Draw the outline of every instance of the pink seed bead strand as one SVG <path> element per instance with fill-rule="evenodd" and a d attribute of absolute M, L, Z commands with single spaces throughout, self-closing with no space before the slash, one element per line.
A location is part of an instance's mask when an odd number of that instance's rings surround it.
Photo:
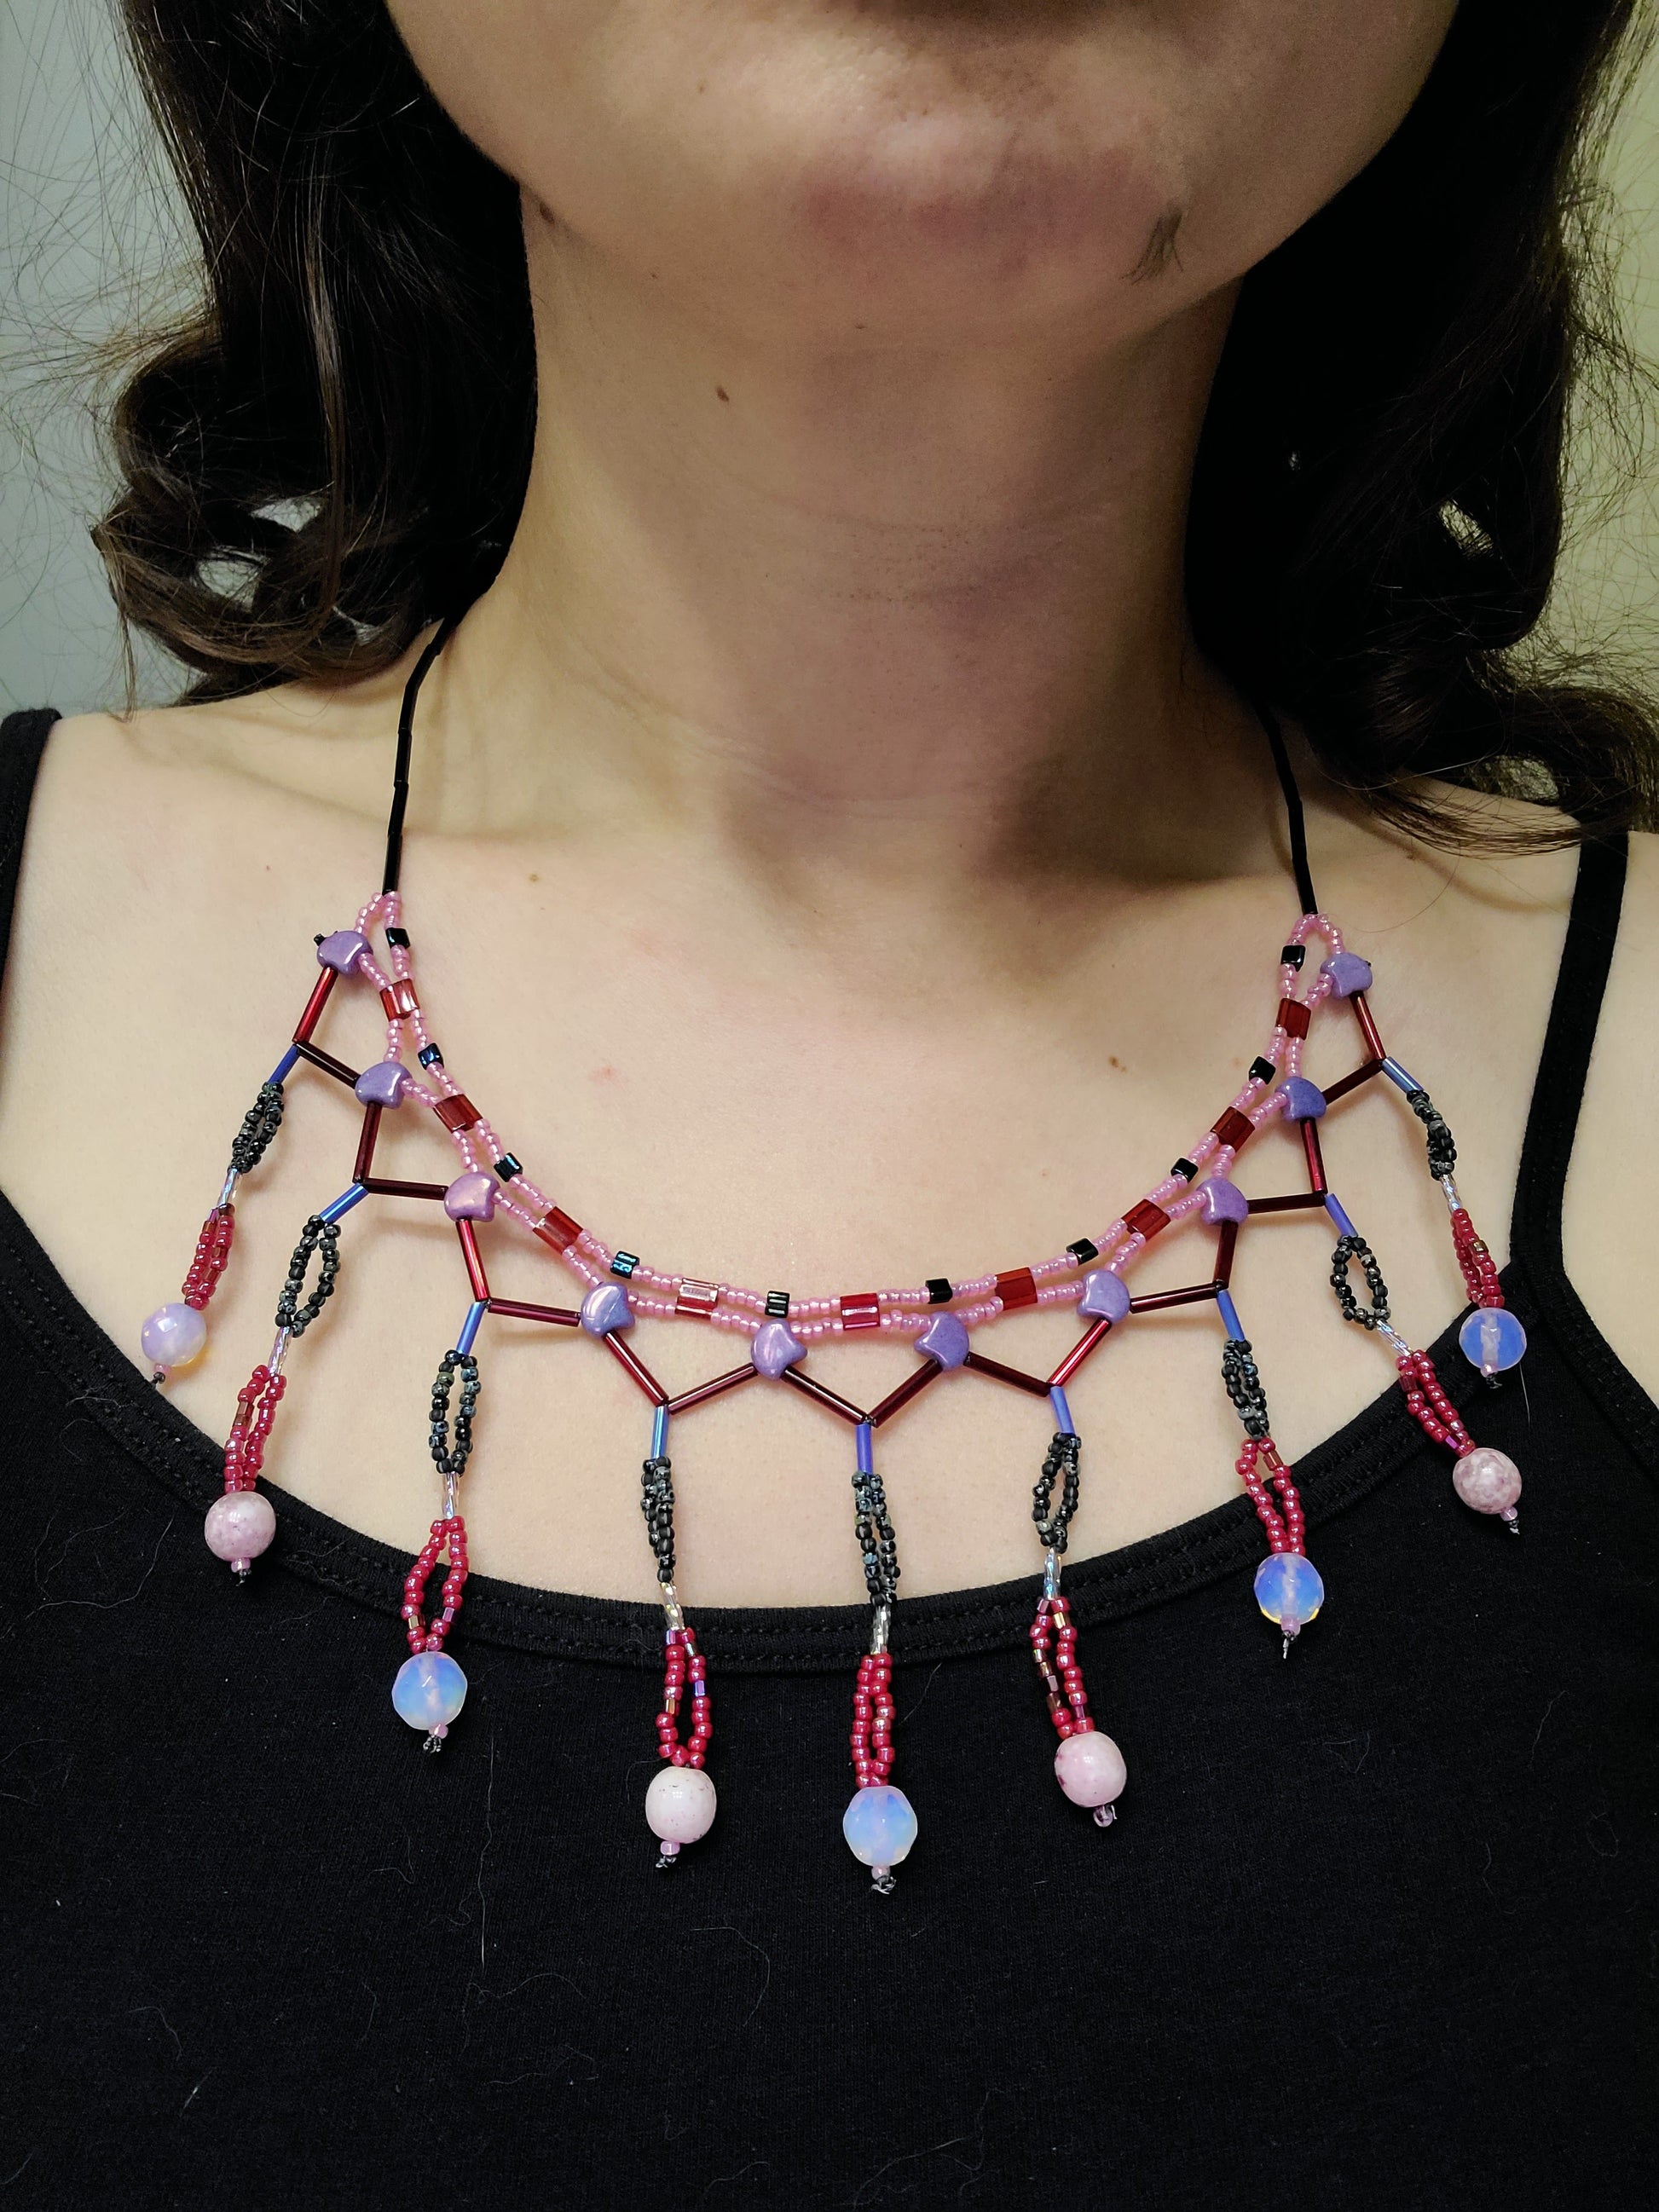
<path fill-rule="evenodd" d="M 639 1259 L 626 1285 L 630 1308 L 643 1318 L 702 1320 L 716 1328 L 753 1334 L 766 1317 L 765 1293 L 716 1281 L 714 1308 L 681 1306 L 681 1286 L 713 1279 L 665 1272 Z M 923 1333 L 939 1310 L 927 1286 L 900 1286 L 876 1291 L 878 1322 L 849 1333 L 842 1316 L 841 1297 L 791 1298 L 787 1318 L 805 1342 L 850 1334 L 908 1335 Z M 382 993 L 409 984 L 411 1009 L 386 1016 L 386 1059 L 417 1058 L 433 1042 L 414 983 L 410 948 L 389 941 L 384 966 L 370 949 L 359 963 L 363 978 Z M 1200 1172 L 1193 1177 L 1167 1176 L 1138 1203 L 1158 1208 L 1175 1229 L 1202 1212 L 1201 1176 L 1229 1174 L 1237 1152 L 1211 1129 L 1183 1157 Z M 1229 1105 L 1258 1132 L 1283 1111 L 1282 1081 L 1301 1070 L 1304 1041 L 1275 1021 L 1263 1057 L 1275 1066 L 1272 1085 L 1252 1076 Z M 1030 1269 L 1039 1309 L 1075 1304 L 1082 1292 L 1083 1263 L 1069 1250 L 1033 1263 Z M 953 1281 L 951 1309 L 969 1329 L 994 1322 L 1006 1310 L 994 1273 Z M 1097 1256 L 1087 1264 L 1123 1274 L 1144 1252 L 1150 1238 L 1127 1224 L 1132 1207 L 1093 1240 Z M 496 1191 L 500 1208 L 532 1233 L 555 1212 L 554 1201 L 523 1171 Z M 483 1115 L 465 1128 L 447 1130 L 467 1172 L 489 1172 L 509 1147 Z M 614 1253 L 596 1233 L 583 1228 L 558 1256 L 589 1289 L 610 1278 Z M 1310 1019 L 1332 999 L 1332 980 L 1318 969 L 1301 991 L 1302 970 L 1287 960 L 1279 964 L 1279 1002 L 1304 1006 Z M 431 1109 L 465 1094 L 444 1062 L 434 1063 L 428 1083 L 411 1079 L 406 1095 Z M 1304 947 L 1317 937 L 1333 957 L 1346 949 L 1342 933 L 1328 915 L 1301 915 L 1285 943 Z M 362 936 L 401 927 L 401 897 L 384 892 L 360 909 L 356 926 Z"/>

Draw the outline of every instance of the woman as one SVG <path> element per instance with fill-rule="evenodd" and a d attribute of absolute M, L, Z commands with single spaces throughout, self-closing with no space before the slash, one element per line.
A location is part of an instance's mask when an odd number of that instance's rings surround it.
<path fill-rule="evenodd" d="M 14 921 L 0 1123 L 12 1392 L 10 1720 L 15 2202 L 252 2202 L 821 2205 L 1301 2202 L 1346 2208 L 1651 2201 L 1659 1182 L 1650 1133 L 1659 895 L 1652 724 L 1638 702 L 1527 663 L 1559 546 L 1563 420 L 1592 340 L 1571 252 L 1586 132 L 1628 48 L 1628 5 L 1317 0 L 569 0 L 219 6 L 131 0 L 139 57 L 204 240 L 209 303 L 138 371 L 117 419 L 126 487 L 100 532 L 121 607 L 200 674 L 185 704 L 8 729 Z M 398 906 L 374 898 L 401 701 L 412 749 Z"/>

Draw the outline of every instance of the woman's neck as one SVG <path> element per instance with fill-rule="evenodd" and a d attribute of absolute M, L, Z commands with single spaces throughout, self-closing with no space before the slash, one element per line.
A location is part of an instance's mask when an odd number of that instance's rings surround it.
<path fill-rule="evenodd" d="M 1004 884 L 1190 881 L 1269 864 L 1273 791 L 1259 730 L 1195 651 L 1183 616 L 1182 539 L 1190 465 L 1228 304 L 1215 299 L 1115 352 L 1068 328 L 944 349 L 806 355 L 777 333 L 700 329 L 538 214 L 528 231 L 538 336 L 541 422 L 527 500 L 507 560 L 433 680 L 424 747 L 427 818 L 478 830 L 659 829 L 810 908 L 901 877 L 915 908 L 940 914 Z"/>

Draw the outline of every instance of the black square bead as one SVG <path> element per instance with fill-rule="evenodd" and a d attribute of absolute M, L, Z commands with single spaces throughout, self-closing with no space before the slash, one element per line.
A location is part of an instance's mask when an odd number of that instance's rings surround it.
<path fill-rule="evenodd" d="M 523 1173 L 521 1163 L 512 1153 L 507 1153 L 494 1163 L 495 1172 L 504 1181 L 509 1181 Z"/>
<path fill-rule="evenodd" d="M 954 1295 L 951 1283 L 947 1279 L 927 1279 L 926 1285 L 929 1294 L 930 1304 L 939 1305 L 949 1304 Z"/>
<path fill-rule="evenodd" d="M 1297 970 L 1300 970 L 1305 961 L 1305 946 L 1299 945 L 1286 945 L 1281 950 L 1281 963 Z"/>
<path fill-rule="evenodd" d="M 1183 1157 L 1173 1163 L 1170 1172 L 1189 1182 L 1196 1176 L 1198 1170 L 1195 1163 Z"/>
<path fill-rule="evenodd" d="M 1073 1257 L 1080 1266 L 1086 1266 L 1099 1256 L 1098 1248 L 1092 1241 L 1084 1238 L 1068 1244 L 1066 1249 Z"/>
<path fill-rule="evenodd" d="M 769 1317 L 776 1319 L 787 1319 L 790 1295 L 787 1291 L 775 1291 L 768 1293 L 765 1301 L 765 1311 Z"/>
<path fill-rule="evenodd" d="M 1264 1083 L 1272 1082 L 1276 1073 L 1275 1065 L 1264 1057 L 1258 1056 L 1251 1064 L 1249 1073 L 1253 1079 Z"/>
<path fill-rule="evenodd" d="M 398 926 L 389 926 L 385 933 L 389 945 L 405 950 L 410 949 L 410 940 L 408 932 Z"/>
<path fill-rule="evenodd" d="M 639 1264 L 639 1256 L 624 1251 L 617 1251 L 611 1264 L 611 1273 L 625 1279 L 631 1277 Z"/>
<path fill-rule="evenodd" d="M 443 1056 L 438 1045 L 434 1042 L 428 1044 L 421 1050 L 418 1055 L 419 1064 L 424 1067 L 443 1065 Z"/>

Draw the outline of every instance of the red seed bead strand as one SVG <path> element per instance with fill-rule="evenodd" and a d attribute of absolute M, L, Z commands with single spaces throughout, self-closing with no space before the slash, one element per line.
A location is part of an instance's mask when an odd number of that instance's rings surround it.
<path fill-rule="evenodd" d="M 1030 1637 L 1033 1657 L 1042 1681 L 1051 1720 L 1061 1740 L 1094 1730 L 1095 1724 L 1088 1711 L 1088 1700 L 1076 1651 L 1077 1632 L 1064 1595 L 1041 1597 Z"/>
<path fill-rule="evenodd" d="M 1271 1437 L 1249 1438 L 1235 1467 L 1265 1531 L 1272 1553 L 1305 1554 L 1305 1519 L 1300 1496 L 1289 1468 L 1284 1464 Z M 1277 1504 L 1270 1493 L 1270 1487 L 1278 1493 Z"/>
<path fill-rule="evenodd" d="M 677 1766 L 704 1768 L 708 1744 L 712 1738 L 712 1705 L 707 1689 L 706 1662 L 696 1649 L 695 1631 L 688 1626 L 666 1631 L 665 1681 L 662 1708 L 657 1715 L 658 1756 Z M 689 1698 L 691 1710 L 690 1735 L 682 1739 L 680 1723 L 682 1705 Z"/>
<path fill-rule="evenodd" d="M 1467 1209 L 1460 1204 L 1450 1212 L 1450 1223 L 1456 1255 L 1471 1303 L 1480 1308 L 1503 1308 L 1506 1304 L 1496 1267 L 1486 1242 L 1479 1235 Z"/>
<path fill-rule="evenodd" d="M 224 1487 L 227 1494 L 255 1490 L 276 1406 L 287 1387 L 287 1377 L 280 1373 L 273 1376 L 270 1367 L 263 1363 L 255 1368 L 247 1384 L 238 1393 L 237 1409 L 224 1449 Z"/>
<path fill-rule="evenodd" d="M 850 1739 L 852 1761 L 859 1788 L 886 1783 L 896 1758 L 892 1733 L 895 1710 L 890 1688 L 892 1655 L 884 1651 L 860 1658 L 854 1700 L 854 1719 Z"/>
<path fill-rule="evenodd" d="M 441 1651 L 455 1616 L 463 1605 L 463 1590 L 469 1574 L 465 1525 L 461 1516 L 438 1518 L 431 1525 L 429 1537 L 404 1581 L 403 1613 L 410 1653 Z M 448 1559 L 441 1589 L 441 1607 L 428 1621 L 424 1612 L 427 1586 L 447 1546 Z"/>
<path fill-rule="evenodd" d="M 1401 1383 L 1411 1412 L 1425 1431 L 1435 1441 L 1463 1457 L 1475 1448 L 1462 1418 L 1445 1395 L 1429 1355 L 1418 1350 L 1401 1356 L 1396 1362 Z"/>
<path fill-rule="evenodd" d="M 228 1201 L 215 1207 L 204 1219 L 191 1266 L 182 1285 L 183 1302 L 199 1312 L 210 1302 L 230 1256 L 234 1234 L 234 1206 Z"/>

